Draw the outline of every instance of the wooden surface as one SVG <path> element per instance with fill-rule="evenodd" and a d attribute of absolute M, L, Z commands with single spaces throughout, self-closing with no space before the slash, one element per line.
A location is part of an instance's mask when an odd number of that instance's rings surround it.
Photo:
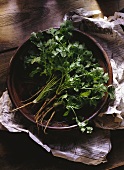
<path fill-rule="evenodd" d="M 36 31 L 42 30 L 47 28 L 55 26 L 59 26 L 62 21 L 64 14 L 69 11 L 78 8 L 82 7 L 89 10 L 94 10 L 98 9 L 102 10 L 102 15 L 108 16 L 113 15 L 115 11 L 118 11 L 124 8 L 124 0 L 96 0 L 98 1 L 92 0 L 0 0 L 0 96 L 6 88 L 7 69 L 9 65 L 9 61 L 16 51 L 17 48 L 29 37 L 31 32 Z M 53 157 L 50 153 L 46 153 L 45 151 L 40 148 L 24 134 L 15 134 L 6 132 L 1 130 L 0 135 L 0 170 L 69 170 L 94 169 L 98 170 L 111 169 L 124 165 L 124 134 L 123 130 L 113 131 L 111 133 L 112 149 L 107 158 L 108 162 L 97 166 L 89 166 L 81 164 L 76 164 L 72 162 L 67 161 L 60 158 Z M 3 129 L 1 125 L 0 129 Z"/>

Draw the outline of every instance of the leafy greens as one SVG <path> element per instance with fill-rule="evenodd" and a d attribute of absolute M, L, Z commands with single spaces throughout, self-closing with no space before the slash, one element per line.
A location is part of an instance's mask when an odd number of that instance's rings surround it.
<path fill-rule="evenodd" d="M 34 48 L 30 50 L 24 61 L 24 65 L 26 72 L 31 78 L 36 77 L 40 79 L 45 78 L 45 83 L 43 89 L 40 90 L 38 96 L 31 103 L 36 103 L 41 102 L 41 107 L 35 116 L 37 122 L 42 123 L 43 119 L 49 112 L 54 115 L 57 111 L 56 107 L 57 108 L 63 108 L 63 117 L 70 117 L 72 120 L 75 116 L 75 120 L 82 131 L 86 131 L 90 133 L 93 129 L 89 127 L 85 128 L 88 122 L 82 123 L 83 118 L 82 113 L 82 109 L 88 107 L 95 108 L 99 102 L 105 95 L 105 93 L 108 93 L 108 87 L 105 85 L 109 79 L 108 74 L 104 72 L 103 68 L 101 68 L 97 60 L 93 55 L 92 51 L 88 50 L 84 43 L 82 44 L 77 41 L 73 41 L 71 40 L 74 28 L 70 21 L 65 21 L 67 22 L 62 23 L 59 29 L 51 28 L 44 32 L 32 33 L 30 39 L 34 47 Z M 52 118 L 52 116 L 48 121 L 47 126 Z"/>

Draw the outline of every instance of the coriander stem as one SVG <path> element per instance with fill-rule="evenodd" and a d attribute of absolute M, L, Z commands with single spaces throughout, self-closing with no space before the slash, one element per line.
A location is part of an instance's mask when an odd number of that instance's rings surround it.
<path fill-rule="evenodd" d="M 38 118 L 41 111 L 42 111 L 46 104 L 47 100 L 46 100 L 38 111 L 35 116 L 35 120 L 36 119 Z"/>
<path fill-rule="evenodd" d="M 48 120 L 44 130 L 44 133 L 47 133 L 45 132 L 46 130 L 46 129 L 48 126 L 55 113 L 55 112 L 54 110 L 49 119 L 50 120 Z"/>
<path fill-rule="evenodd" d="M 34 97 L 40 93 L 43 88 L 43 87 L 39 90 L 29 98 L 23 101 L 24 102 L 26 102 L 30 100 Z"/>
<path fill-rule="evenodd" d="M 62 92 L 61 87 L 65 74 L 64 76 L 63 74 L 59 85 L 56 91 L 56 94 L 60 94 L 61 90 Z"/>
<path fill-rule="evenodd" d="M 46 100 L 38 111 L 35 116 L 36 120 L 37 118 L 37 117 L 45 107 L 51 103 L 56 97 L 58 95 L 54 95 L 48 102 L 47 104 L 47 98 Z"/>
<path fill-rule="evenodd" d="M 47 114 L 48 113 L 54 108 L 53 106 L 50 108 L 43 114 L 41 119 L 40 121 L 41 125 L 44 118 Z"/>
<path fill-rule="evenodd" d="M 50 104 L 57 96 L 58 95 L 54 95 L 48 102 L 46 105 Z"/>
<path fill-rule="evenodd" d="M 33 103 L 32 101 L 30 102 L 25 104 L 19 107 L 12 110 L 11 112 L 13 112 L 25 107 Z"/>

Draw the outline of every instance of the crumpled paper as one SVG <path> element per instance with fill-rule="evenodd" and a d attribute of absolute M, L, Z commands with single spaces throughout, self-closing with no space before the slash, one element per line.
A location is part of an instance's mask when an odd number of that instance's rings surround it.
<path fill-rule="evenodd" d="M 33 140 L 39 145 L 47 151 L 52 153 L 55 156 L 63 158 L 71 161 L 84 163 L 90 165 L 98 165 L 98 164 L 106 162 L 106 155 L 110 152 L 111 148 L 110 134 L 109 130 L 96 129 L 95 128 L 93 133 L 89 135 L 90 134 L 82 134 L 79 130 L 64 132 L 64 134 L 62 133 L 53 133 L 43 134 L 43 132 L 39 132 L 37 128 L 34 124 L 27 122 L 23 116 L 18 112 L 12 113 L 10 111 L 12 108 L 12 104 L 8 94 L 8 93 L 7 89 L 3 94 L 0 99 L 0 121 L 3 126 L 10 132 L 24 132 L 28 134 L 32 140 Z"/>
<path fill-rule="evenodd" d="M 73 21 L 74 26 L 82 31 L 84 31 L 91 35 L 102 45 L 109 57 L 112 65 L 113 71 L 113 84 L 115 87 L 115 95 L 116 97 L 114 101 L 108 108 L 105 112 L 99 114 L 94 120 L 96 126 L 92 134 L 83 134 L 77 130 L 74 132 L 68 132 L 67 135 L 57 134 L 47 133 L 49 134 L 44 135 L 42 131 L 38 132 L 37 126 L 32 123 L 27 122 L 26 118 L 23 117 L 19 112 L 13 113 L 10 112 L 12 105 L 11 101 L 8 94 L 7 89 L 0 98 L 0 122 L 8 131 L 13 132 L 23 132 L 28 133 L 32 140 L 33 140 L 39 145 L 55 156 L 70 160 L 70 161 L 79 162 L 90 165 L 97 165 L 103 163 L 107 161 L 106 156 L 111 151 L 110 130 L 124 128 L 124 67 L 124 33 L 120 25 L 120 22 L 117 22 L 119 14 L 108 18 L 104 17 L 105 18 L 99 18 L 100 11 L 87 11 L 82 8 L 75 10 L 70 12 L 65 15 L 64 20 L 69 19 Z M 123 23 L 121 20 L 121 26 Z"/>
<path fill-rule="evenodd" d="M 124 32 L 122 28 L 123 25 L 124 27 L 124 13 L 120 12 L 115 12 L 114 16 L 100 18 L 100 12 L 97 11 L 97 17 L 94 18 L 94 15 L 95 11 L 93 12 L 92 10 L 93 18 L 90 14 L 89 16 L 87 11 L 81 8 L 70 12 L 65 15 L 64 20 L 70 20 L 72 21 L 74 26 L 80 30 L 85 32 L 89 34 L 96 39 L 99 44 L 101 45 L 108 55 L 109 58 L 112 66 L 113 74 L 113 85 L 115 88 L 115 99 L 113 103 L 111 103 L 107 110 L 104 112 L 99 114 L 94 121 L 97 127 L 104 129 L 112 129 L 110 130 L 117 129 L 124 129 Z M 91 11 L 88 13 L 91 14 Z"/>

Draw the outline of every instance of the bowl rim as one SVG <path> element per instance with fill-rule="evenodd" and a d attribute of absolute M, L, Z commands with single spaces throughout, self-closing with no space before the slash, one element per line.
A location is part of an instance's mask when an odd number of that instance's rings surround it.
<path fill-rule="evenodd" d="M 113 76 L 112 67 L 108 56 L 106 52 L 97 40 L 89 34 L 85 32 L 81 31 L 80 30 L 75 28 L 74 31 L 76 31 L 86 36 L 87 37 L 99 48 L 103 55 L 108 66 L 108 69 L 109 79 L 107 84 L 110 85 L 113 83 Z M 24 41 L 17 49 L 15 53 L 11 58 L 9 64 L 7 78 L 7 87 L 10 98 L 15 107 L 19 107 L 18 106 L 13 96 L 13 94 L 11 90 L 11 74 L 10 76 L 11 69 L 13 62 L 13 61 L 17 55 L 20 51 L 23 46 L 29 41 L 29 38 L 26 38 L 28 39 Z M 68 130 L 73 129 L 78 127 L 78 125 L 76 124 L 72 125 L 71 125 L 64 127 L 66 126 L 59 127 L 61 126 L 49 126 L 48 124 L 47 129 L 54 130 Z M 108 99 L 108 96 L 105 96 L 104 102 L 100 105 L 99 109 L 88 118 L 85 120 L 89 121 L 93 118 L 100 113 L 100 111 L 104 108 L 107 103 Z M 23 109 L 19 109 L 19 110 L 22 114 L 25 117 L 32 122 L 39 125 L 39 126 L 43 126 L 41 127 L 45 128 L 45 125 L 38 123 L 33 119 L 33 117 L 28 115 L 21 110 Z M 50 28 L 43 30 L 40 32 L 44 32 L 48 30 Z M 58 29 L 58 27 L 53 27 L 56 29 Z"/>

